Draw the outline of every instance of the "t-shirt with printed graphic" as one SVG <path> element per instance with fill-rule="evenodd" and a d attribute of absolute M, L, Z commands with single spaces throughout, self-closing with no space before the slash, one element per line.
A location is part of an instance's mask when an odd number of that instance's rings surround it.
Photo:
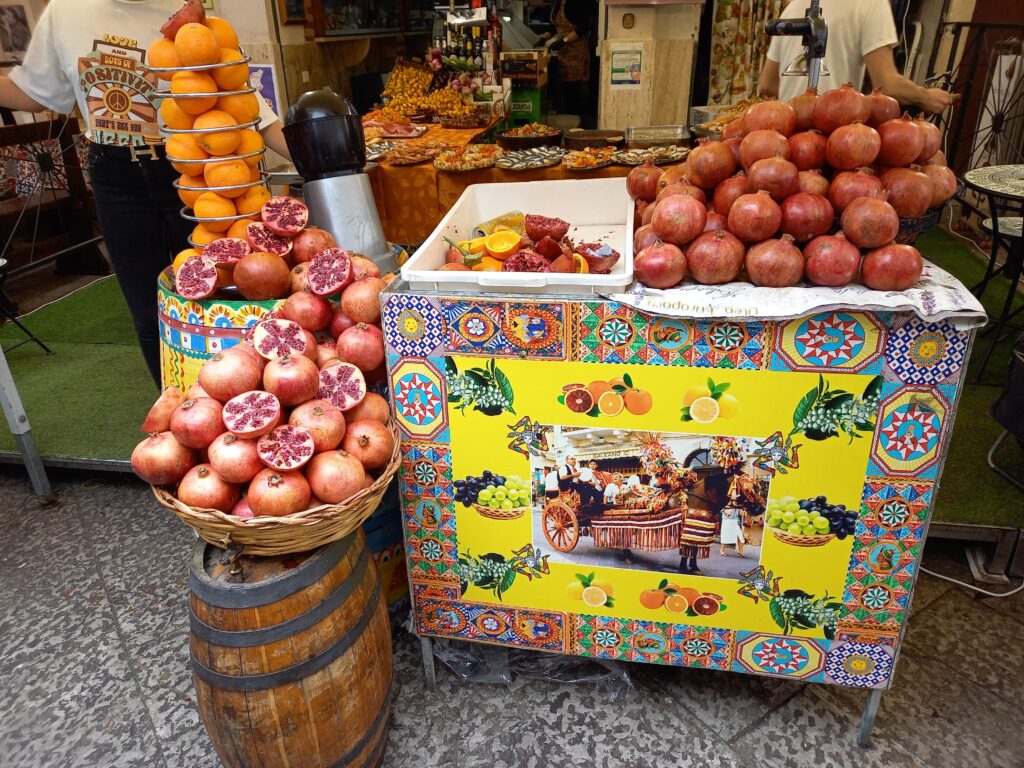
<path fill-rule="evenodd" d="M 67 114 L 77 105 L 88 123 L 86 136 L 95 143 L 117 146 L 156 144 L 164 142 L 158 126 L 159 91 L 168 89 L 170 85 L 146 69 L 145 54 L 150 43 L 160 36 L 159 28 L 182 4 L 182 0 L 50 0 L 37 25 L 22 65 L 12 70 L 10 77 L 20 89 L 37 102 L 58 113 Z M 261 97 L 261 129 L 278 120 Z"/>

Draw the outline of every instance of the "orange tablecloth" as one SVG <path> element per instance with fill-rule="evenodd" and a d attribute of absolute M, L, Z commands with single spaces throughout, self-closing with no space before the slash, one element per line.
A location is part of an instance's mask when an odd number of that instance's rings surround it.
<path fill-rule="evenodd" d="M 467 187 L 473 184 L 500 182 L 518 182 L 572 178 L 601 178 L 626 176 L 630 167 L 614 165 L 588 172 L 568 172 L 558 166 L 530 171 L 506 171 L 496 168 L 463 172 L 438 171 L 430 162 L 409 166 L 375 165 L 369 172 L 378 211 L 386 237 L 391 242 L 407 245 L 418 245 L 425 240 Z M 432 126 L 419 141 L 442 141 L 455 146 L 464 146 L 480 134 L 480 130 L 451 130 Z"/>

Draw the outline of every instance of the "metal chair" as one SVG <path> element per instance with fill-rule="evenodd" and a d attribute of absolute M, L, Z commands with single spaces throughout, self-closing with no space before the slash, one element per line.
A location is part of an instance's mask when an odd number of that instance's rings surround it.
<path fill-rule="evenodd" d="M 990 414 L 1004 429 L 987 453 L 987 463 L 996 473 L 1020 489 L 1024 491 L 1024 479 L 1015 475 L 995 462 L 995 454 L 1007 437 L 1013 435 L 1018 446 L 1024 448 L 1024 333 L 1016 341 L 1011 360 L 1006 383 L 1000 396 L 990 409 Z"/>

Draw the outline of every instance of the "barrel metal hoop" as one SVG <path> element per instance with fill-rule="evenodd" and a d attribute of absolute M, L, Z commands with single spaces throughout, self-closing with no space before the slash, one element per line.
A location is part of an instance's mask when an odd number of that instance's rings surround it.
<path fill-rule="evenodd" d="M 194 652 L 190 650 L 191 663 L 194 673 L 205 682 L 214 687 L 223 690 L 248 692 L 265 690 L 300 681 L 324 668 L 340 656 L 355 643 L 376 613 L 381 595 L 381 585 L 378 578 L 372 595 L 368 601 L 358 622 L 332 646 L 303 662 L 275 672 L 246 676 L 226 675 L 210 669 L 197 659 Z"/>
<path fill-rule="evenodd" d="M 208 604 L 223 608 L 253 608 L 273 603 L 296 593 L 320 580 L 335 567 L 346 554 L 355 541 L 357 531 L 334 543 L 293 570 L 262 582 L 253 584 L 232 584 L 232 589 L 225 589 L 223 583 L 213 581 L 206 572 L 204 557 L 207 544 L 200 540 L 194 548 L 192 566 L 189 577 L 190 586 L 193 594 Z"/>
<path fill-rule="evenodd" d="M 363 750 L 368 742 L 378 730 L 382 722 L 389 718 L 393 692 L 389 689 L 387 696 L 380 710 L 374 720 L 360 739 L 349 751 L 328 768 L 351 768 L 351 764 L 356 755 Z M 377 733 L 378 743 L 362 763 L 360 768 L 368 768 L 376 763 L 387 740 L 387 728 L 385 727 Z"/>
<path fill-rule="evenodd" d="M 220 646 L 233 647 L 251 647 L 278 641 L 291 637 L 310 628 L 324 619 L 330 614 L 353 593 L 360 584 L 370 562 L 369 548 L 364 548 L 360 559 L 344 583 L 317 605 L 287 621 L 266 628 L 249 630 L 235 631 L 224 630 L 212 627 L 201 620 L 190 606 L 189 616 L 192 633 L 200 639 Z"/>

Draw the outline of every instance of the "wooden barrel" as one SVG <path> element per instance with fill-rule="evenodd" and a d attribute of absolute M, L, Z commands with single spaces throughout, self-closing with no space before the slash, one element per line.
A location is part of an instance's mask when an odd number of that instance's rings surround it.
<path fill-rule="evenodd" d="M 222 763 L 229 768 L 372 768 L 382 761 L 391 705 L 392 651 L 387 607 L 380 581 L 361 529 L 346 538 L 311 553 L 264 558 L 243 556 L 236 561 L 242 572 L 225 562 L 224 551 L 199 541 L 195 547 L 191 573 L 191 661 L 201 716 Z"/>

